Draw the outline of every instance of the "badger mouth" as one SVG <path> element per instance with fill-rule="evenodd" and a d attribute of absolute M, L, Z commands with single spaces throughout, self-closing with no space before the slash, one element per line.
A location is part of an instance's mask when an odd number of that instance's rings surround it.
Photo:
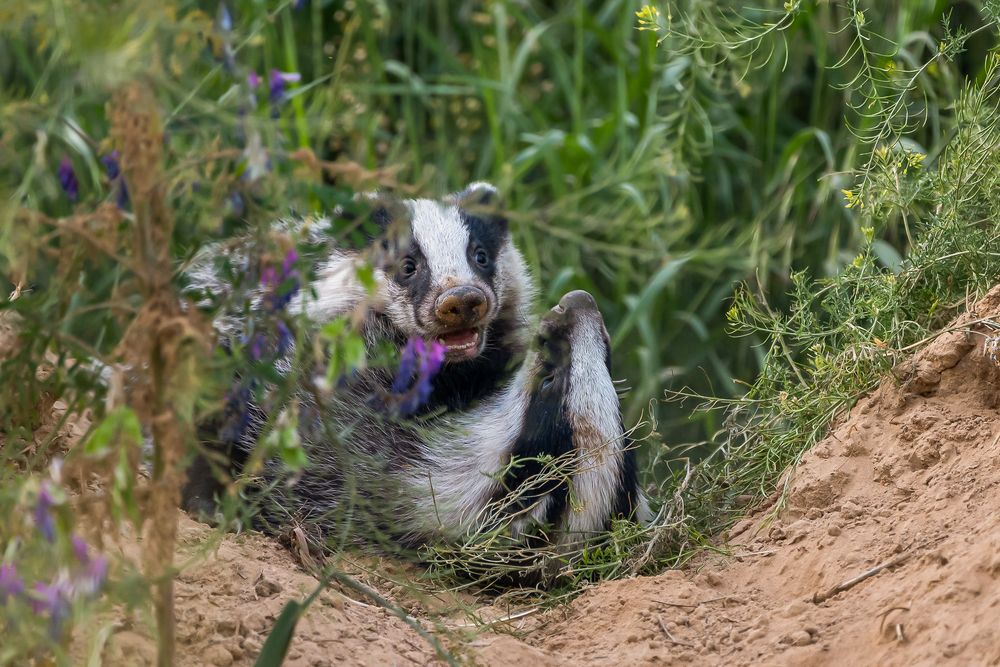
<path fill-rule="evenodd" d="M 483 337 L 479 328 L 466 328 L 452 331 L 439 335 L 438 340 L 445 348 L 445 356 L 448 361 L 455 361 L 469 360 L 479 356 Z"/>

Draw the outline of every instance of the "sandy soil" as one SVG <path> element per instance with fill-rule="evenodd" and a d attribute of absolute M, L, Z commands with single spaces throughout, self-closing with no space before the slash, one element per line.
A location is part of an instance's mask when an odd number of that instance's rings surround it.
<path fill-rule="evenodd" d="M 495 666 L 610 664 L 839 665 L 1000 665 L 1000 413 L 1000 369 L 983 351 L 987 331 L 973 321 L 1000 313 L 999 287 L 954 324 L 964 329 L 939 336 L 843 418 L 790 475 L 787 501 L 779 512 L 764 510 L 733 528 L 727 544 L 733 555 L 706 557 L 688 569 L 594 586 L 565 607 L 511 621 L 505 634 L 454 629 L 468 621 L 456 615 L 443 622 L 453 630 L 441 638 L 463 662 Z M 250 665 L 285 601 L 304 596 L 316 584 L 287 550 L 262 535 L 224 535 L 210 554 L 184 570 L 177 583 L 177 616 L 182 665 Z M 286 665 L 435 665 L 434 651 L 406 623 L 372 604 L 331 589 L 303 617 Z M 142 664 L 151 660 L 153 644 L 137 630 L 121 630 L 112 637 L 105 654 L 107 664 Z M 178 563 L 202 551 L 213 531 L 182 517 Z M 399 602 L 427 623 L 426 607 Z M 390 599 L 400 590 L 377 584 Z"/>

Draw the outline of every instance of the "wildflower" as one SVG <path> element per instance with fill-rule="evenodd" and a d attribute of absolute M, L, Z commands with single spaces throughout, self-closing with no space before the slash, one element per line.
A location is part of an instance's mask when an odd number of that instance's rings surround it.
<path fill-rule="evenodd" d="M 256 332 L 250 339 L 249 350 L 252 361 L 258 361 L 263 357 L 264 347 L 266 341 L 263 332 Z"/>
<path fill-rule="evenodd" d="M 276 323 L 276 326 L 278 334 L 277 349 L 279 355 L 283 355 L 291 346 L 293 339 L 293 334 L 287 325 L 283 320 L 279 319 Z"/>
<path fill-rule="evenodd" d="M 857 207 L 861 204 L 861 200 L 859 196 L 852 190 L 846 189 L 842 189 L 841 191 L 846 201 L 845 207 L 849 209 Z"/>
<path fill-rule="evenodd" d="M 221 32 L 230 32 L 233 27 L 233 21 L 232 16 L 225 2 L 220 2 L 218 10 L 216 23 L 218 28 Z"/>
<path fill-rule="evenodd" d="M 295 266 L 298 259 L 297 252 L 292 248 L 286 255 L 283 261 L 280 273 L 272 266 L 265 267 L 261 275 L 261 285 L 266 291 L 263 300 L 266 312 L 275 313 L 284 309 L 300 289 L 299 273 Z"/>
<path fill-rule="evenodd" d="M 282 72 L 276 69 L 272 69 L 270 73 L 269 82 L 269 97 L 271 104 L 276 107 L 286 99 L 286 88 L 288 83 L 298 83 L 301 79 L 301 74 L 294 72 Z"/>
<path fill-rule="evenodd" d="M 129 201 L 129 194 L 120 169 L 120 155 L 119 151 L 115 150 L 99 159 L 105 168 L 108 178 L 116 193 L 116 204 L 120 209 L 124 209 Z"/>
<path fill-rule="evenodd" d="M 71 543 L 74 554 L 78 561 L 83 566 L 90 564 L 90 558 L 86 542 L 78 536 L 74 534 L 70 538 Z"/>
<path fill-rule="evenodd" d="M 62 636 L 62 625 L 70 613 L 70 603 L 71 585 L 64 575 L 60 575 L 51 583 L 37 582 L 32 590 L 31 603 L 33 611 L 37 614 L 48 614 L 50 621 L 49 635 L 55 641 Z"/>
<path fill-rule="evenodd" d="M 24 590 L 24 585 L 17 573 L 15 565 L 11 563 L 0 564 L 0 605 L 4 604 L 8 598 L 14 598 L 20 596 Z"/>
<path fill-rule="evenodd" d="M 250 71 L 247 76 L 247 83 L 251 90 L 256 89 L 261 83 L 261 78 L 256 71 Z"/>
<path fill-rule="evenodd" d="M 296 11 L 304 8 L 307 3 L 307 0 L 293 0 L 292 7 Z"/>
<path fill-rule="evenodd" d="M 102 555 L 92 557 L 74 583 L 75 591 L 80 594 L 92 597 L 96 597 L 101 590 L 107 578 L 108 568 L 108 561 L 106 557 Z"/>
<path fill-rule="evenodd" d="M 91 557 L 88 546 L 84 540 L 76 535 L 72 535 L 70 539 L 74 554 L 81 567 L 80 572 L 73 582 L 74 592 L 89 596 L 95 596 L 103 586 L 107 576 L 108 564 L 107 558 L 102 555 Z"/>
<path fill-rule="evenodd" d="M 53 517 L 51 511 L 54 501 L 47 481 L 42 481 L 38 494 L 34 510 L 34 521 L 36 526 L 48 542 L 53 542 L 55 538 L 55 526 Z"/>
<path fill-rule="evenodd" d="M 62 189 L 70 201 L 74 202 L 77 200 L 79 192 L 79 184 L 71 162 L 67 156 L 63 156 L 58 169 L 58 176 Z"/>
<path fill-rule="evenodd" d="M 400 364 L 392 386 L 393 393 L 400 394 L 405 392 L 417 367 L 417 356 L 424 352 L 425 344 L 422 338 L 411 338 L 401 353 Z"/>
<path fill-rule="evenodd" d="M 433 390 L 432 381 L 442 367 L 445 354 L 445 346 L 438 341 L 433 341 L 428 345 L 422 338 L 410 338 L 401 355 L 400 365 L 392 385 L 392 393 L 397 396 L 399 413 L 404 416 L 411 414 L 428 401 Z M 410 387 L 410 382 L 415 374 L 417 378 Z"/>

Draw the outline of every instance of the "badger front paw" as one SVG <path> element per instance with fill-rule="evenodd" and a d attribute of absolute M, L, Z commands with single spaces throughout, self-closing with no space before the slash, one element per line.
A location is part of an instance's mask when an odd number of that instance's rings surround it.
<path fill-rule="evenodd" d="M 575 291 L 567 294 L 541 320 L 536 342 L 536 353 L 529 384 L 530 397 L 523 430 L 513 452 L 515 458 L 519 457 L 525 462 L 514 469 L 508 488 L 530 488 L 533 492 L 526 494 L 534 503 L 529 510 L 523 502 L 519 504 L 525 518 L 557 527 L 564 535 L 563 541 L 573 541 L 605 529 L 616 516 L 633 517 L 641 504 L 631 443 L 623 431 L 618 397 L 610 375 L 610 340 L 595 299 L 587 292 Z"/>

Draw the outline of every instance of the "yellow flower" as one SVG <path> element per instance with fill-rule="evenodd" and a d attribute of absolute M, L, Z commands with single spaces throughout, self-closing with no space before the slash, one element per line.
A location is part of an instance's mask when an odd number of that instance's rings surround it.
<path fill-rule="evenodd" d="M 841 191 L 845 198 L 846 202 L 846 208 L 850 209 L 860 205 L 861 202 L 859 197 L 851 190 L 846 189 L 842 189 Z"/>

